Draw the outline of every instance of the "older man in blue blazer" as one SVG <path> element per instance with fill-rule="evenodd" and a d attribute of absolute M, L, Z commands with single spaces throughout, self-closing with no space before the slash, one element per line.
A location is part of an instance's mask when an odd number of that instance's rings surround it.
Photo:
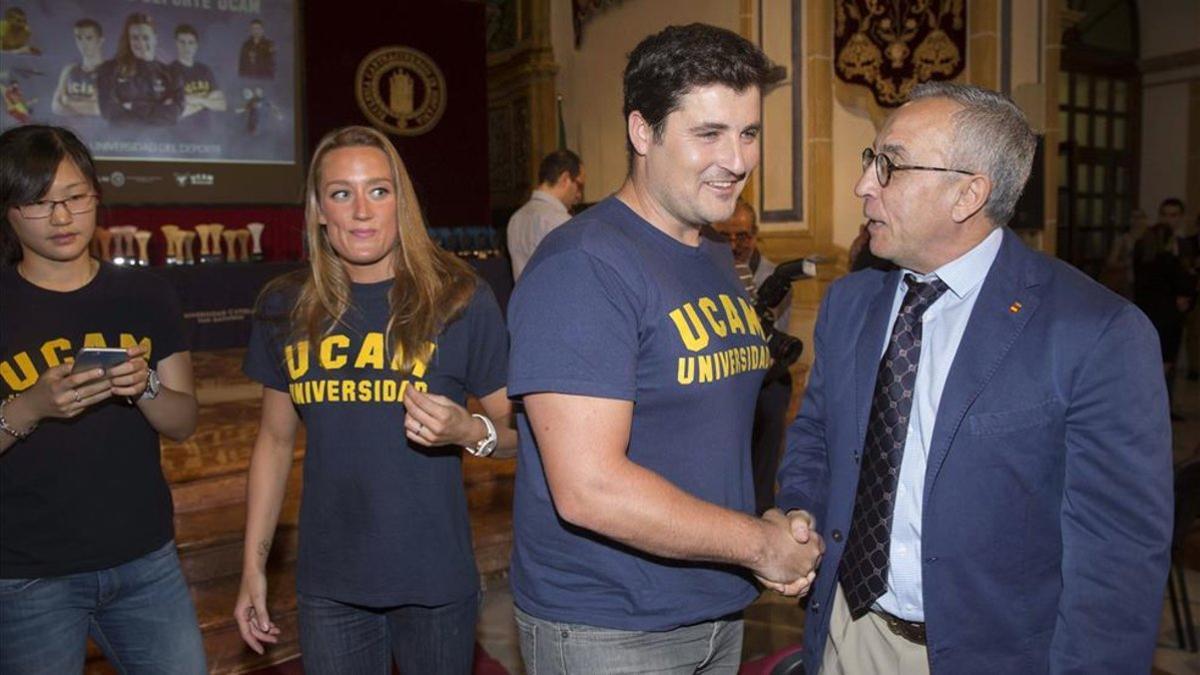
<path fill-rule="evenodd" d="M 828 547 L 807 608 L 805 653 L 808 673 L 1146 673 L 1150 667 L 1161 611 L 1172 519 L 1170 421 L 1155 332 L 1137 308 L 1062 262 L 1032 251 L 1006 226 L 1032 166 L 1035 138 L 1019 108 L 1001 94 L 970 86 L 929 82 L 891 116 L 863 156 L 863 174 L 856 186 L 869 222 L 871 251 L 900 269 L 861 271 L 834 282 L 822 303 L 814 335 L 815 362 L 779 475 L 778 506 L 790 516 L 797 539 L 819 531 Z"/>

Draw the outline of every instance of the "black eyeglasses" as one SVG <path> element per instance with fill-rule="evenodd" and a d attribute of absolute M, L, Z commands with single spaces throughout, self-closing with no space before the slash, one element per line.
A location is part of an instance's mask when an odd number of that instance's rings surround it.
<path fill-rule="evenodd" d="M 975 175 L 975 172 L 956 169 L 896 164 L 887 154 L 877 153 L 870 146 L 862 151 L 862 167 L 864 171 L 872 164 L 874 164 L 877 179 L 881 187 L 886 187 L 889 183 L 893 172 L 911 170 L 933 171 L 958 173 L 966 175 Z"/>
<path fill-rule="evenodd" d="M 43 200 L 17 206 L 18 210 L 23 217 L 31 219 L 42 219 L 50 217 L 57 205 L 62 204 L 70 214 L 79 215 L 90 212 L 96 208 L 98 201 L 98 195 L 91 193 L 87 194 L 74 195 L 62 200 Z"/>

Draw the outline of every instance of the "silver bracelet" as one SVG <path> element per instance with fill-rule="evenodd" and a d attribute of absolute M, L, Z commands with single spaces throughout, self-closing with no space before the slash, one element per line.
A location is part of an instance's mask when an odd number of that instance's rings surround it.
<path fill-rule="evenodd" d="M 9 435 L 18 441 L 25 440 L 36 428 L 38 424 L 35 423 L 24 431 L 17 430 L 9 424 L 4 415 L 4 407 L 18 396 L 15 394 L 4 399 L 0 404 L 0 430 Z"/>

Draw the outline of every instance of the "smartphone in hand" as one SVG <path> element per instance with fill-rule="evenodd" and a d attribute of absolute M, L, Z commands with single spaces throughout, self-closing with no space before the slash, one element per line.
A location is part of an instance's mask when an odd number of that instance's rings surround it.
<path fill-rule="evenodd" d="M 102 368 L 106 374 L 109 369 L 127 362 L 129 358 L 127 350 L 118 348 L 94 348 L 86 347 L 79 350 L 75 356 L 72 372 L 74 374 L 97 368 Z"/>

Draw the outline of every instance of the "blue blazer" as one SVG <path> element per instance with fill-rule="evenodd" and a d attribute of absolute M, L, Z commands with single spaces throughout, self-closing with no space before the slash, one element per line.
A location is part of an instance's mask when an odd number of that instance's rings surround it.
<path fill-rule="evenodd" d="M 1001 248 L 983 284 L 944 387 L 929 452 L 922 515 L 922 585 L 931 672 L 950 675 L 990 673 L 1146 673 L 1150 667 L 1161 613 L 1172 528 L 1172 448 L 1168 406 L 1157 335 L 1141 311 L 1063 262 L 1030 250 L 1006 227 Z M 835 281 L 822 302 L 815 329 L 815 361 L 800 410 L 789 431 L 777 502 L 783 510 L 806 509 L 815 515 L 828 548 L 811 594 L 805 629 L 806 669 L 819 673 L 841 558 L 850 526 L 873 388 L 900 271 L 864 270 Z"/>

